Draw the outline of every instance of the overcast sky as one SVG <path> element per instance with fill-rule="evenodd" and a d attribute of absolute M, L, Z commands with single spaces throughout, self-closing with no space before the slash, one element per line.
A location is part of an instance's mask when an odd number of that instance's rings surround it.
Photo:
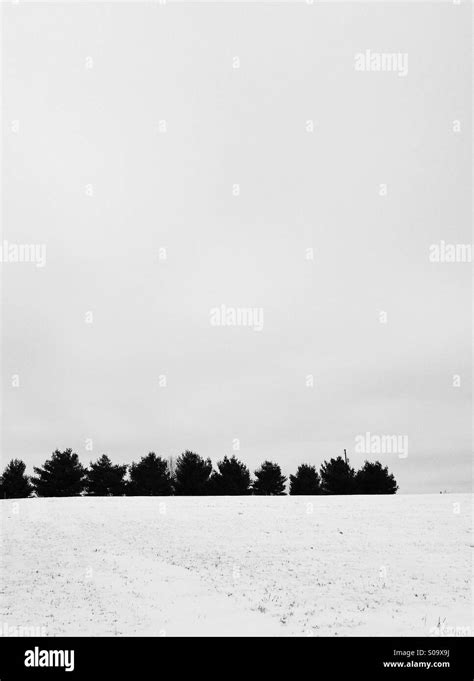
<path fill-rule="evenodd" d="M 121 3 L 33 4 L 21 2 L 3 7 L 3 241 L 46 246 L 46 264 L 3 262 L 3 466 L 12 456 L 26 460 L 29 473 L 57 448 L 73 447 L 85 464 L 105 452 L 116 462 L 130 462 L 151 451 L 169 457 L 189 448 L 214 460 L 234 453 L 254 470 L 265 458 L 279 462 L 287 475 L 303 462 L 317 464 L 346 450 L 354 467 L 378 458 L 394 472 L 403 492 L 468 491 L 471 484 L 471 264 L 430 262 L 429 249 L 433 243 L 471 243 L 470 222 L 470 9 L 468 4 L 305 4 Z M 355 70 L 356 54 L 365 52 L 407 54 L 408 72 Z M 264 327 L 211 325 L 210 310 L 220 306 L 258 309 Z M 367 433 L 407 438 L 408 453 L 356 453 L 356 437 Z"/>

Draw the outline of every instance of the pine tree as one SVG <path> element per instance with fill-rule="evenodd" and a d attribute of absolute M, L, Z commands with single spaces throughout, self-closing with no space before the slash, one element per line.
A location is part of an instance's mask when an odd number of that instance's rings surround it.
<path fill-rule="evenodd" d="M 85 490 L 88 495 L 99 496 L 118 496 L 125 494 L 125 483 L 124 478 L 127 469 L 127 465 L 113 465 L 108 456 L 104 454 L 95 463 L 91 462 L 89 468 L 86 472 Z"/>
<path fill-rule="evenodd" d="M 72 452 L 72 449 L 67 449 L 62 452 L 57 450 L 52 454 L 51 458 L 44 463 L 43 467 L 34 467 L 34 471 L 37 475 L 31 479 L 37 495 L 41 497 L 55 497 L 76 496 L 80 495 L 84 487 L 85 469 L 80 463 L 77 454 Z"/>
<path fill-rule="evenodd" d="M 138 463 L 132 463 L 129 470 L 130 480 L 127 486 L 127 494 L 135 496 L 167 496 L 171 495 L 173 490 L 172 481 L 169 469 L 168 462 L 151 451 L 147 456 L 142 457 Z"/>
<path fill-rule="evenodd" d="M 8 464 L 0 478 L 0 498 L 25 498 L 30 496 L 33 491 L 33 486 L 31 485 L 29 477 L 25 475 L 26 465 L 24 462 L 18 459 L 12 459 Z"/>
<path fill-rule="evenodd" d="M 209 493 L 209 480 L 212 470 L 212 464 L 209 458 L 205 460 L 200 455 L 187 450 L 177 458 L 175 469 L 175 477 L 174 484 L 175 494 L 188 496 L 192 495 L 201 496 Z"/>
<path fill-rule="evenodd" d="M 328 494 L 339 494 L 337 495 L 352 494 L 355 492 L 355 473 L 353 468 L 351 468 L 349 462 L 345 460 L 340 456 L 335 459 L 333 458 L 328 462 L 323 463 L 320 470 L 321 484 L 323 493 Z"/>
<path fill-rule="evenodd" d="M 253 484 L 253 493 L 256 495 L 285 495 L 285 485 L 287 478 L 282 475 L 280 466 L 277 464 L 269 461 L 265 461 L 258 470 L 255 471 L 255 475 L 256 479 Z"/>
<path fill-rule="evenodd" d="M 249 469 L 233 455 L 230 459 L 225 455 L 223 460 L 217 463 L 218 472 L 214 471 L 211 476 L 209 483 L 209 493 L 215 495 L 245 495 L 250 494 L 250 488 L 251 482 Z"/>
<path fill-rule="evenodd" d="M 364 466 L 357 472 L 355 480 L 356 488 L 356 493 L 361 494 L 395 494 L 399 488 L 393 475 L 388 472 L 388 467 L 383 467 L 379 460 L 374 463 L 365 461 Z"/>
<path fill-rule="evenodd" d="M 320 477 L 314 465 L 301 464 L 297 470 L 296 475 L 290 475 L 290 486 L 289 491 L 290 495 L 313 495 L 322 494 Z"/>

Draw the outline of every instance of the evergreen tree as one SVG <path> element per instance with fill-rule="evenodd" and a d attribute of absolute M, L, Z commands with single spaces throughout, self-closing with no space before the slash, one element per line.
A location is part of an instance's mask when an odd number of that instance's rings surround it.
<path fill-rule="evenodd" d="M 129 470 L 130 480 L 127 487 L 127 494 L 137 496 L 167 496 L 171 495 L 173 490 L 171 477 L 168 464 L 166 460 L 158 456 L 152 451 L 146 456 L 142 457 L 138 463 L 132 463 Z"/>
<path fill-rule="evenodd" d="M 95 463 L 91 462 L 89 468 L 86 472 L 85 490 L 88 495 L 99 496 L 118 496 L 125 494 L 125 483 L 124 478 L 127 469 L 127 465 L 113 465 L 108 456 L 104 454 Z"/>
<path fill-rule="evenodd" d="M 217 464 L 218 471 L 214 471 L 211 476 L 209 483 L 209 493 L 215 495 L 245 495 L 250 494 L 250 488 L 251 482 L 249 469 L 233 455 L 230 459 L 226 455 L 223 460 L 219 461 Z"/>
<path fill-rule="evenodd" d="M 253 484 L 253 493 L 256 495 L 285 495 L 285 485 L 287 478 L 282 475 L 280 466 L 277 464 L 269 461 L 265 461 L 258 470 L 255 471 L 255 475 L 256 479 Z"/>
<path fill-rule="evenodd" d="M 209 480 L 212 470 L 212 464 L 209 458 L 205 460 L 200 455 L 187 450 L 178 457 L 175 466 L 175 478 L 174 482 L 175 494 L 188 496 L 193 495 L 204 495 L 209 493 Z"/>
<path fill-rule="evenodd" d="M 33 490 L 29 477 L 25 475 L 26 465 L 23 461 L 16 459 L 12 459 L 8 464 L 0 478 L 0 498 L 24 498 L 29 497 Z"/>
<path fill-rule="evenodd" d="M 31 479 L 37 495 L 41 497 L 53 497 L 76 496 L 80 495 L 84 487 L 85 469 L 80 463 L 77 454 L 72 452 L 72 449 L 67 449 L 62 452 L 57 450 L 52 454 L 51 458 L 44 463 L 43 467 L 34 467 L 34 471 L 37 475 Z"/>
<path fill-rule="evenodd" d="M 290 475 L 290 486 L 289 491 L 290 495 L 314 495 L 321 494 L 321 483 L 320 478 L 315 466 L 305 464 L 301 464 L 297 470 L 296 475 Z"/>
<path fill-rule="evenodd" d="M 365 461 L 364 466 L 357 472 L 355 480 L 356 488 L 356 493 L 361 494 L 395 494 L 399 488 L 393 475 L 388 472 L 388 467 L 383 467 L 379 460 L 374 463 Z"/>
<path fill-rule="evenodd" d="M 355 473 L 353 468 L 351 468 L 349 462 L 347 462 L 340 456 L 335 459 L 333 458 L 328 462 L 324 462 L 321 467 L 320 474 L 322 491 L 326 494 L 339 494 L 337 495 L 352 494 L 355 492 Z"/>

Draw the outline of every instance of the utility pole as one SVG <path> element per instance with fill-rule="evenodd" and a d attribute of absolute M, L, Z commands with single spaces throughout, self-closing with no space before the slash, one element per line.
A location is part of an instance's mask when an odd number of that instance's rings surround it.
<path fill-rule="evenodd" d="M 347 458 L 346 449 L 344 449 L 344 454 L 345 462 L 347 465 Z"/>

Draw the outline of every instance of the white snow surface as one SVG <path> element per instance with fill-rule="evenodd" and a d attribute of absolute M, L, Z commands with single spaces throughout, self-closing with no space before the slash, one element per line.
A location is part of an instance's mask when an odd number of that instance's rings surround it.
<path fill-rule="evenodd" d="M 463 635 L 472 628 L 472 498 L 471 494 L 317 497 L 206 497 L 38 498 L 1 501 L 0 635 L 30 626 L 46 635 L 83 636 L 127 635 L 168 636 L 257 636 L 358 636 Z"/>

